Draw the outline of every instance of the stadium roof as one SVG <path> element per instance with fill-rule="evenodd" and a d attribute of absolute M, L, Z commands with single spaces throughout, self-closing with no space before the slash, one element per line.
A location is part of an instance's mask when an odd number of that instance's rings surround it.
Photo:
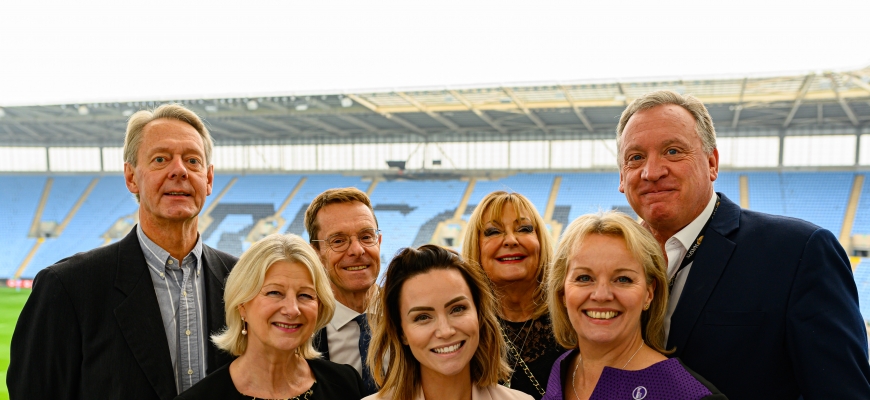
<path fill-rule="evenodd" d="M 720 136 L 796 135 L 809 134 L 865 134 L 870 121 L 870 67 L 859 70 L 784 76 L 585 82 L 469 88 L 377 91 L 352 93 L 292 94 L 242 98 L 196 99 L 175 99 L 204 117 L 218 144 L 384 142 L 522 140 L 574 138 L 612 138 L 619 115 L 631 100 L 652 90 L 667 89 L 697 96 L 707 105 Z M 0 108 L 0 144 L 18 146 L 118 146 L 122 143 L 127 118 L 138 109 L 154 107 L 167 101 L 127 102 L 10 107 Z"/>

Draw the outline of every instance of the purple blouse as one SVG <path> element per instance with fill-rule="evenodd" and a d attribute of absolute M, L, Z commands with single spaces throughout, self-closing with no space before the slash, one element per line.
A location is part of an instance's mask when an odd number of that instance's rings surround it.
<path fill-rule="evenodd" d="M 672 358 L 652 365 L 642 370 L 628 371 L 609 367 L 605 367 L 589 400 L 629 399 L 640 400 L 696 400 L 701 399 L 712 394 L 708 388 L 692 376 L 682 365 L 678 359 Z M 547 384 L 546 393 L 542 400 L 563 400 L 562 369 L 564 360 L 577 350 L 570 350 L 559 357 L 554 364 Z M 566 379 L 570 379 L 571 371 L 567 371 Z M 570 364 L 564 363 L 566 368 Z"/>

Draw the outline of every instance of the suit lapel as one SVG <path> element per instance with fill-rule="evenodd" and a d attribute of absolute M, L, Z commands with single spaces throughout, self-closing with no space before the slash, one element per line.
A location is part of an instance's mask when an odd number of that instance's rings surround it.
<path fill-rule="evenodd" d="M 131 231 L 120 243 L 115 288 L 127 296 L 115 309 L 114 313 L 122 334 L 143 372 L 161 399 L 173 399 L 177 394 L 176 384 L 161 314 L 151 278 L 134 227 Z"/>
<path fill-rule="evenodd" d="M 727 238 L 730 233 L 739 227 L 740 208 L 719 192 L 721 203 L 707 231 L 693 263 L 676 308 L 672 316 L 667 346 L 668 349 L 676 346 L 676 351 L 671 357 L 679 357 L 710 296 L 726 267 L 736 244 Z"/>
<path fill-rule="evenodd" d="M 206 298 L 206 309 L 208 329 L 207 363 L 207 374 L 212 372 L 233 359 L 229 354 L 218 349 L 211 343 L 210 336 L 221 331 L 226 324 L 223 298 L 225 283 L 231 269 L 213 249 L 203 244 L 203 267 L 206 272 L 205 276 Z"/>

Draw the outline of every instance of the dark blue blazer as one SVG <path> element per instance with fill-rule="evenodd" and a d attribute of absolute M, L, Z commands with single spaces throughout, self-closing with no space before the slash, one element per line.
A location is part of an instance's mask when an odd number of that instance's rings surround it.
<path fill-rule="evenodd" d="M 744 210 L 720 193 L 721 204 L 705 235 L 672 318 L 667 348 L 677 347 L 673 357 L 680 357 L 684 363 L 711 382 L 730 398 L 737 399 L 834 399 L 870 399 L 870 369 L 866 328 L 859 310 L 857 290 L 848 258 L 840 244 L 831 232 L 802 220 Z"/>
<path fill-rule="evenodd" d="M 163 322 L 150 274 L 134 227 L 129 234 L 118 242 L 69 257 L 39 272 L 33 282 L 33 290 L 20 315 L 12 338 L 10 363 L 6 381 L 11 399 L 117 399 L 172 400 L 178 394 Z M 236 257 L 203 245 L 202 261 L 205 273 L 206 317 L 210 334 L 219 332 L 225 325 L 223 290 L 228 274 L 237 261 Z M 207 374 L 212 372 L 234 358 L 207 342 Z"/>

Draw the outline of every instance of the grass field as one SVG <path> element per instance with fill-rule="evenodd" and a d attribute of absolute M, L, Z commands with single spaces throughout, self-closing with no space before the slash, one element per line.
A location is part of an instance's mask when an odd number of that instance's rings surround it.
<path fill-rule="evenodd" d="M 9 365 L 10 345 L 13 331 L 19 315 L 24 304 L 31 292 L 29 289 L 23 289 L 19 292 L 5 286 L 0 288 L 0 379 L 2 379 L 2 391 L 0 391 L 0 400 L 8 400 L 9 396 L 6 384 L 6 373 Z"/>

